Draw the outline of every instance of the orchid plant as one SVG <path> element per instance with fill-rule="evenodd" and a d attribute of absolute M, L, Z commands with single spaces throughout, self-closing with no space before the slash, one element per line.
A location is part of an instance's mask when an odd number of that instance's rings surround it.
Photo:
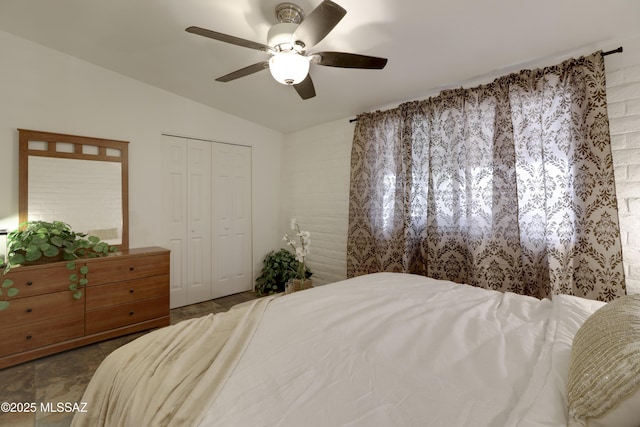
<path fill-rule="evenodd" d="M 306 277 L 306 268 L 305 263 L 306 257 L 310 252 L 310 232 L 301 230 L 300 227 L 295 218 L 291 218 L 290 225 L 290 229 L 295 232 L 295 235 L 299 241 L 299 244 L 291 237 L 287 234 L 284 235 L 283 239 L 293 250 L 296 259 L 299 263 L 297 272 L 297 277 L 301 282 L 302 285 Z"/>

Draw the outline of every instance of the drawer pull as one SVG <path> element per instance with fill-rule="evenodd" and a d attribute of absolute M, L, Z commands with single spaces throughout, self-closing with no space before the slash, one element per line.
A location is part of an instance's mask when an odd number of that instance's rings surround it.
<path fill-rule="evenodd" d="M 31 313 L 32 312 L 32 308 L 27 308 L 26 311 L 27 313 Z"/>
<path fill-rule="evenodd" d="M 131 271 L 134 271 L 135 267 L 133 266 L 129 267 L 130 272 Z"/>
<path fill-rule="evenodd" d="M 32 339 L 32 335 L 27 335 L 26 338 L 28 340 Z"/>
<path fill-rule="evenodd" d="M 131 294 L 135 293 L 134 292 L 134 289 L 130 289 L 129 292 Z"/>
<path fill-rule="evenodd" d="M 131 316 L 135 313 L 132 311 L 130 311 L 129 314 Z"/>
<path fill-rule="evenodd" d="M 30 286 L 34 283 L 30 280 L 26 282 L 27 286 Z"/>

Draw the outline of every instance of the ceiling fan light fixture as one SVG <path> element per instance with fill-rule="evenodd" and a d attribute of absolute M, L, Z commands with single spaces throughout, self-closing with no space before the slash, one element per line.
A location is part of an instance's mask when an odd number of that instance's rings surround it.
<path fill-rule="evenodd" d="M 309 71 L 309 61 L 307 57 L 301 55 L 294 51 L 282 51 L 274 54 L 269 61 L 269 68 L 271 73 L 275 80 L 282 84 L 289 85 L 294 85 L 303 81 L 306 77 Z"/>

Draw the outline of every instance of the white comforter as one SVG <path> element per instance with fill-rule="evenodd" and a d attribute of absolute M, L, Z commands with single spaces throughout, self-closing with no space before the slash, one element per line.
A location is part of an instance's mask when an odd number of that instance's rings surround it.
<path fill-rule="evenodd" d="M 280 297 L 257 300 L 222 315 L 202 317 L 152 332 L 112 353 L 100 366 L 84 394 L 90 413 L 76 415 L 74 426 L 154 425 L 247 427 L 270 426 L 367 426 L 446 426 L 565 426 L 567 421 L 565 390 L 572 339 L 582 322 L 603 303 L 567 296 L 556 296 L 553 301 L 502 293 L 407 274 L 377 273 Z"/>
<path fill-rule="evenodd" d="M 273 300 L 265 312 L 250 344 L 236 365 L 234 371 L 202 419 L 201 426 L 513 426 L 566 426 L 565 388 L 572 337 L 578 328 L 602 303 L 568 296 L 556 296 L 553 301 L 496 292 L 411 275 L 378 273 L 300 292 Z"/>

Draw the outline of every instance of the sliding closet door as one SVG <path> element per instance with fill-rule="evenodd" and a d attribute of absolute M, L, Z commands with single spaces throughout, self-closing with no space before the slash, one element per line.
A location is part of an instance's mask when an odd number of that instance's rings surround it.
<path fill-rule="evenodd" d="M 215 298 L 252 289 L 253 282 L 252 275 L 252 234 L 251 199 L 251 147 L 214 143 L 213 148 L 213 164 L 212 175 L 214 196 L 212 201 L 213 211 L 213 297 Z"/>
<path fill-rule="evenodd" d="M 214 142 L 167 136 L 163 136 L 164 166 L 164 218 L 165 246 L 171 250 L 171 308 L 182 306 L 252 289 L 253 281 L 252 260 L 251 181 L 251 148 Z"/>
<path fill-rule="evenodd" d="M 163 136 L 165 167 L 165 192 L 164 213 L 168 247 L 171 251 L 171 308 L 204 301 L 211 299 L 211 146 L 211 142 Z"/>

